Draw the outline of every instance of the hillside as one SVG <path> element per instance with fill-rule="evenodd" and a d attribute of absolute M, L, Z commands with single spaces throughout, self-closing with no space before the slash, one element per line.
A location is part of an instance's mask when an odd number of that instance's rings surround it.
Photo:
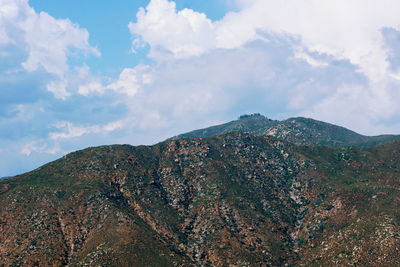
<path fill-rule="evenodd" d="M 238 120 L 232 121 L 224 124 L 213 126 L 207 128 L 196 130 L 173 137 L 168 140 L 174 140 L 183 138 L 204 137 L 209 137 L 216 136 L 236 131 L 246 132 L 254 135 L 261 136 L 265 134 L 267 130 L 279 123 L 279 121 L 275 120 L 268 119 L 268 118 L 259 114 L 255 114 L 251 115 L 245 115 L 241 116 Z"/>
<path fill-rule="evenodd" d="M 269 136 L 261 136 L 235 131 L 213 137 L 170 140 L 153 146 L 139 146 L 119 145 L 90 148 L 69 154 L 36 170 L 16 177 L 0 180 L 0 263 L 6 266 L 284 266 L 400 266 L 400 197 L 400 140 L 373 147 L 333 147 L 295 144 Z"/>
<path fill-rule="evenodd" d="M 215 136 L 235 131 L 241 131 L 260 136 L 265 135 L 277 137 L 277 138 L 298 144 L 311 144 L 333 146 L 348 146 L 352 145 L 359 146 L 373 146 L 390 142 L 400 137 L 397 135 L 365 136 L 345 128 L 324 122 L 302 117 L 292 118 L 283 121 L 271 120 L 259 114 L 243 115 L 237 120 L 227 123 L 186 133 L 176 136 L 170 139 L 190 138 L 195 137 L 208 137 Z"/>

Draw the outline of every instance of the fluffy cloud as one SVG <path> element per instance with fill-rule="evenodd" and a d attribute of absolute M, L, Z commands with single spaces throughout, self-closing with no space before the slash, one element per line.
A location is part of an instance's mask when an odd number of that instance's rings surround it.
<path fill-rule="evenodd" d="M 108 86 L 107 89 L 109 89 L 117 92 L 123 94 L 130 96 L 134 96 L 142 86 L 151 83 L 152 78 L 149 72 L 149 66 L 145 65 L 138 65 L 134 68 L 125 68 L 121 73 L 118 80 Z"/>
<path fill-rule="evenodd" d="M 90 139 L 97 135 L 102 135 L 104 136 L 117 130 L 121 129 L 123 125 L 123 121 L 115 121 L 102 125 L 77 126 L 70 122 L 58 122 L 53 125 L 53 128 L 57 130 L 48 134 L 48 138 L 44 138 L 37 140 L 29 142 L 21 146 L 20 153 L 27 157 L 35 156 L 40 155 L 46 155 L 52 157 L 65 153 L 70 152 L 71 146 L 68 142 L 72 140 L 76 141 L 83 136 L 90 136 Z M 9 150 L 4 152 L 10 152 Z"/>
<path fill-rule="evenodd" d="M 145 9 L 141 8 L 137 14 L 137 23 L 130 23 L 129 28 L 131 32 L 135 37 L 133 51 L 143 42 L 150 44 L 152 49 L 150 56 L 158 59 L 162 59 L 171 55 L 180 58 L 191 56 L 199 55 L 208 50 L 215 47 L 215 39 L 214 26 L 210 19 L 207 18 L 205 14 L 196 12 L 189 9 L 184 9 L 178 12 L 176 12 L 176 3 L 163 0 L 152 0 Z"/>
<path fill-rule="evenodd" d="M 298 115 L 313 106 L 319 100 L 332 95 L 332 90 L 354 84 L 365 86 L 367 82 L 364 76 L 357 72 L 357 68 L 345 60 L 336 60 L 334 65 L 330 64 L 318 66 L 310 65 L 307 61 L 296 56 L 296 48 L 300 45 L 298 40 L 277 35 L 264 34 L 264 38 L 269 38 L 271 42 L 255 41 L 247 44 L 238 49 L 216 49 L 200 56 L 181 59 L 170 59 L 163 63 L 136 70 L 135 76 L 151 76 L 149 83 L 141 84 L 140 88 L 135 95 L 125 97 L 126 105 L 130 107 L 129 116 L 132 127 L 131 132 L 144 131 L 145 133 L 158 132 L 164 138 L 188 130 L 228 120 L 236 117 L 240 114 L 252 112 L 262 112 L 274 118 L 281 118 Z M 329 57 L 320 57 L 320 61 L 330 61 Z M 140 139 L 136 137 L 137 141 L 149 142 L 147 138 Z"/>
<path fill-rule="evenodd" d="M 102 94 L 104 91 L 104 87 L 100 82 L 96 81 L 92 81 L 86 84 L 83 84 L 79 86 L 78 93 L 82 95 L 88 95 L 92 93 Z"/>
<path fill-rule="evenodd" d="M 61 99 L 66 99 L 71 94 L 67 91 L 66 86 L 67 88 L 67 82 L 63 79 L 59 80 L 56 80 L 48 82 L 47 87 L 46 85 L 47 90 L 51 92 L 56 98 Z"/>
<path fill-rule="evenodd" d="M 57 19 L 44 12 L 39 13 L 29 6 L 29 0 L 0 0 L 0 144 L 1 149 L 0 176 L 27 171 L 68 151 L 78 149 L 85 146 L 81 141 L 68 142 L 66 137 L 77 131 L 81 131 L 80 139 L 92 135 L 104 136 L 114 130 L 112 122 L 117 121 L 119 117 L 124 115 L 125 109 L 115 101 L 115 97 L 103 91 L 104 98 L 99 97 L 99 85 L 104 82 L 103 77 L 94 77 L 90 72 L 90 68 L 84 64 L 83 60 L 89 55 L 100 55 L 99 51 L 89 44 L 89 34 L 87 30 L 80 27 L 67 19 Z M 59 121 L 73 121 L 70 128 L 66 127 L 54 130 L 53 124 Z M 97 140 L 104 139 L 91 137 L 93 144 L 98 144 Z M 73 57 L 74 67 L 69 63 Z"/>
<path fill-rule="evenodd" d="M 59 122 L 52 126 L 53 131 L 40 138 L 34 138 L 34 140 L 28 136 L 24 136 L 20 139 L 7 141 L 0 138 L 0 144 L 2 148 L 0 152 L 2 159 L 0 162 L 0 176 L 13 175 L 36 168 L 67 153 L 90 146 L 95 146 L 109 143 L 110 138 L 110 134 L 117 132 L 121 129 L 121 121 L 117 121 L 98 125 L 76 125 L 70 122 Z"/>
<path fill-rule="evenodd" d="M 376 1 L 370 0 L 332 1 L 328 0 L 318 1 L 308 0 L 300 2 L 293 0 L 288 1 L 258 0 L 251 1 L 247 4 L 241 3 L 243 8 L 240 12 L 228 14 L 220 23 L 221 34 L 219 34 L 221 42 L 231 42 L 229 37 L 238 32 L 237 27 L 240 27 L 237 42 L 242 43 L 252 38 L 256 38 L 257 29 L 266 29 L 274 31 L 280 31 L 300 36 L 303 42 L 310 50 L 329 54 L 339 58 L 344 58 L 356 65 L 374 82 L 385 77 L 388 65 L 386 60 L 387 56 L 387 49 L 380 30 L 385 27 L 391 27 L 398 29 L 400 25 L 400 20 L 396 12 L 400 7 L 400 3 L 392 0 Z"/>
<path fill-rule="evenodd" d="M 15 67 L 14 71 L 20 71 L 24 70 L 28 72 L 44 71 L 53 76 L 53 80 L 48 82 L 47 89 L 54 94 L 57 98 L 64 99 L 70 95 L 67 91 L 68 81 L 65 74 L 69 71 L 68 61 L 68 57 L 74 53 L 92 54 L 99 55 L 99 51 L 88 44 L 89 35 L 87 31 L 74 24 L 69 19 L 56 19 L 44 12 L 37 13 L 29 5 L 28 0 L 2 0 L 0 3 L 0 51 L 5 57 L 10 56 L 15 60 L 18 59 L 20 65 Z M 18 70 L 22 66 L 22 70 Z"/>
<path fill-rule="evenodd" d="M 49 147 L 48 144 L 44 143 L 40 144 L 37 142 L 33 141 L 23 146 L 21 150 L 21 153 L 26 156 L 30 156 L 33 152 L 35 152 L 43 154 L 43 153 L 48 154 L 52 154 L 52 155 L 56 154 L 60 152 L 60 148 L 56 146 L 52 147 Z"/>
<path fill-rule="evenodd" d="M 136 43 L 145 41 L 150 47 L 150 56 L 158 62 L 151 71 L 157 79 L 151 86 L 144 86 L 145 102 L 151 99 L 154 109 L 161 110 L 161 116 L 183 114 L 192 114 L 196 111 L 227 113 L 231 110 L 240 110 L 234 102 L 244 99 L 248 96 L 267 95 L 282 105 L 281 114 L 302 114 L 340 124 L 365 133 L 374 134 L 383 129 L 397 131 L 384 123 L 392 120 L 400 111 L 398 107 L 399 95 L 395 85 L 400 76 L 397 72 L 399 50 L 397 45 L 400 19 L 396 11 L 400 8 L 400 3 L 393 0 L 376 1 L 370 0 L 333 1 L 329 0 L 318 1 L 308 0 L 300 2 L 294 0 L 284 1 L 264 0 L 236 1 L 238 11 L 228 13 L 221 20 L 212 22 L 202 14 L 185 9 L 178 12 L 174 3 L 166 0 L 152 0 L 146 8 L 138 12 L 137 21 L 128 24 Z M 277 114 L 278 108 L 269 108 L 260 109 Z M 255 43 L 262 43 L 262 49 L 253 49 Z M 253 101 L 258 102 L 260 98 L 255 97 Z M 232 56 L 242 53 L 243 57 Z M 252 65 L 246 63 L 253 59 Z M 180 100 L 174 102 L 173 97 Z"/>
<path fill-rule="evenodd" d="M 393 0 L 376 1 L 372 0 L 342 0 L 334 1 L 328 0 L 318 1 L 308 0 L 299 2 L 295 0 L 283 1 L 267 0 L 237 1 L 237 5 L 241 10 L 237 12 L 230 12 L 221 20 L 213 23 L 202 14 L 186 9 L 177 12 L 175 3 L 164 0 L 152 0 L 146 9 L 141 9 L 137 15 L 137 22 L 128 24 L 131 32 L 141 40 L 147 43 L 156 51 L 167 51 L 178 57 L 198 55 L 214 48 L 237 48 L 248 42 L 263 38 L 262 32 L 269 31 L 288 34 L 300 37 L 303 43 L 310 51 L 332 55 L 339 59 L 346 59 L 358 66 L 373 81 L 381 79 L 386 73 L 388 66 L 387 58 L 388 50 L 380 30 L 385 28 L 400 29 L 400 20 L 397 13 L 400 8 L 400 3 Z"/>
<path fill-rule="evenodd" d="M 114 121 L 116 122 L 111 122 L 107 124 L 103 125 L 79 126 L 75 126 L 70 122 L 59 122 L 54 125 L 54 127 L 60 130 L 64 130 L 65 131 L 51 132 L 49 134 L 49 138 L 53 140 L 68 139 L 79 137 L 83 135 L 90 134 L 94 133 L 95 134 L 112 132 L 118 129 L 122 128 L 122 121 Z"/>

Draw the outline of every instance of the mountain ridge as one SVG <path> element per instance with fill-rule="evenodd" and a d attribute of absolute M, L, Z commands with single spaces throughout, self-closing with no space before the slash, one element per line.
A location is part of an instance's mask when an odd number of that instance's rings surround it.
<path fill-rule="evenodd" d="M 208 137 L 215 136 L 234 131 L 242 131 L 257 135 L 270 135 L 291 142 L 299 144 L 312 144 L 334 146 L 348 146 L 352 145 L 361 146 L 372 146 L 392 141 L 400 137 L 400 135 L 389 135 L 367 136 L 359 134 L 343 127 L 309 118 L 301 117 L 290 118 L 282 121 L 274 120 L 268 118 L 258 113 L 240 116 L 239 119 L 230 122 L 193 131 L 175 136 L 166 140 L 171 140 L 183 138 L 200 137 Z"/>
<path fill-rule="evenodd" d="M 267 135 L 258 136 L 238 130 L 217 136 L 189 138 L 170 140 L 151 146 L 118 145 L 93 147 L 71 153 L 28 173 L 0 181 L 0 262 L 12 266 L 268 266 L 400 266 L 400 221 L 399 200 L 400 140 L 371 147 L 355 146 L 323 146 L 305 143 L 297 144 Z"/>

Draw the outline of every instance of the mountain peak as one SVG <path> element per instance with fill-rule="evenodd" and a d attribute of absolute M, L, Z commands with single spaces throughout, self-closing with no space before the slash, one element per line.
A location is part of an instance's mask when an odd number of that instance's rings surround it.
<path fill-rule="evenodd" d="M 242 115 L 236 120 L 226 123 L 198 130 L 196 130 L 186 133 L 172 137 L 171 139 L 176 139 L 196 137 L 208 137 L 220 135 L 235 131 L 240 131 L 248 133 L 259 136 L 262 136 L 270 127 L 278 122 L 270 119 L 258 113 L 248 114 Z"/>
<path fill-rule="evenodd" d="M 353 145 L 362 146 L 371 146 L 386 143 L 399 138 L 399 136 L 393 135 L 369 136 L 365 136 L 343 127 L 309 118 L 301 117 L 295 117 L 280 121 L 270 119 L 258 113 L 240 115 L 238 119 L 227 123 L 189 132 L 176 136 L 170 139 L 190 138 L 195 137 L 208 137 L 220 135 L 235 131 L 240 131 L 249 133 L 254 135 L 261 136 L 265 135 L 272 136 L 297 144 L 307 145 L 311 144 L 333 146 L 349 146 Z"/>
<path fill-rule="evenodd" d="M 268 119 L 268 118 L 264 116 L 259 113 L 254 113 L 252 114 L 244 114 L 238 117 L 240 118 L 238 118 L 239 120 L 244 119 L 254 119 L 252 118 L 264 119 L 262 118 Z"/>

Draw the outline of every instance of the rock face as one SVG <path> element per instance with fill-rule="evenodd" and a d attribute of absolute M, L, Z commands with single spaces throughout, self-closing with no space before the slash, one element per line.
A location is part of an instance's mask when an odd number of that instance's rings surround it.
<path fill-rule="evenodd" d="M 236 131 L 209 138 L 194 138 L 170 140 L 156 145 L 135 147 L 127 145 L 97 147 L 75 152 L 24 175 L 0 180 L 0 266 L 281 266 L 400 266 L 400 141 L 372 147 L 334 147 L 297 144 L 266 135 L 260 136 Z"/>

